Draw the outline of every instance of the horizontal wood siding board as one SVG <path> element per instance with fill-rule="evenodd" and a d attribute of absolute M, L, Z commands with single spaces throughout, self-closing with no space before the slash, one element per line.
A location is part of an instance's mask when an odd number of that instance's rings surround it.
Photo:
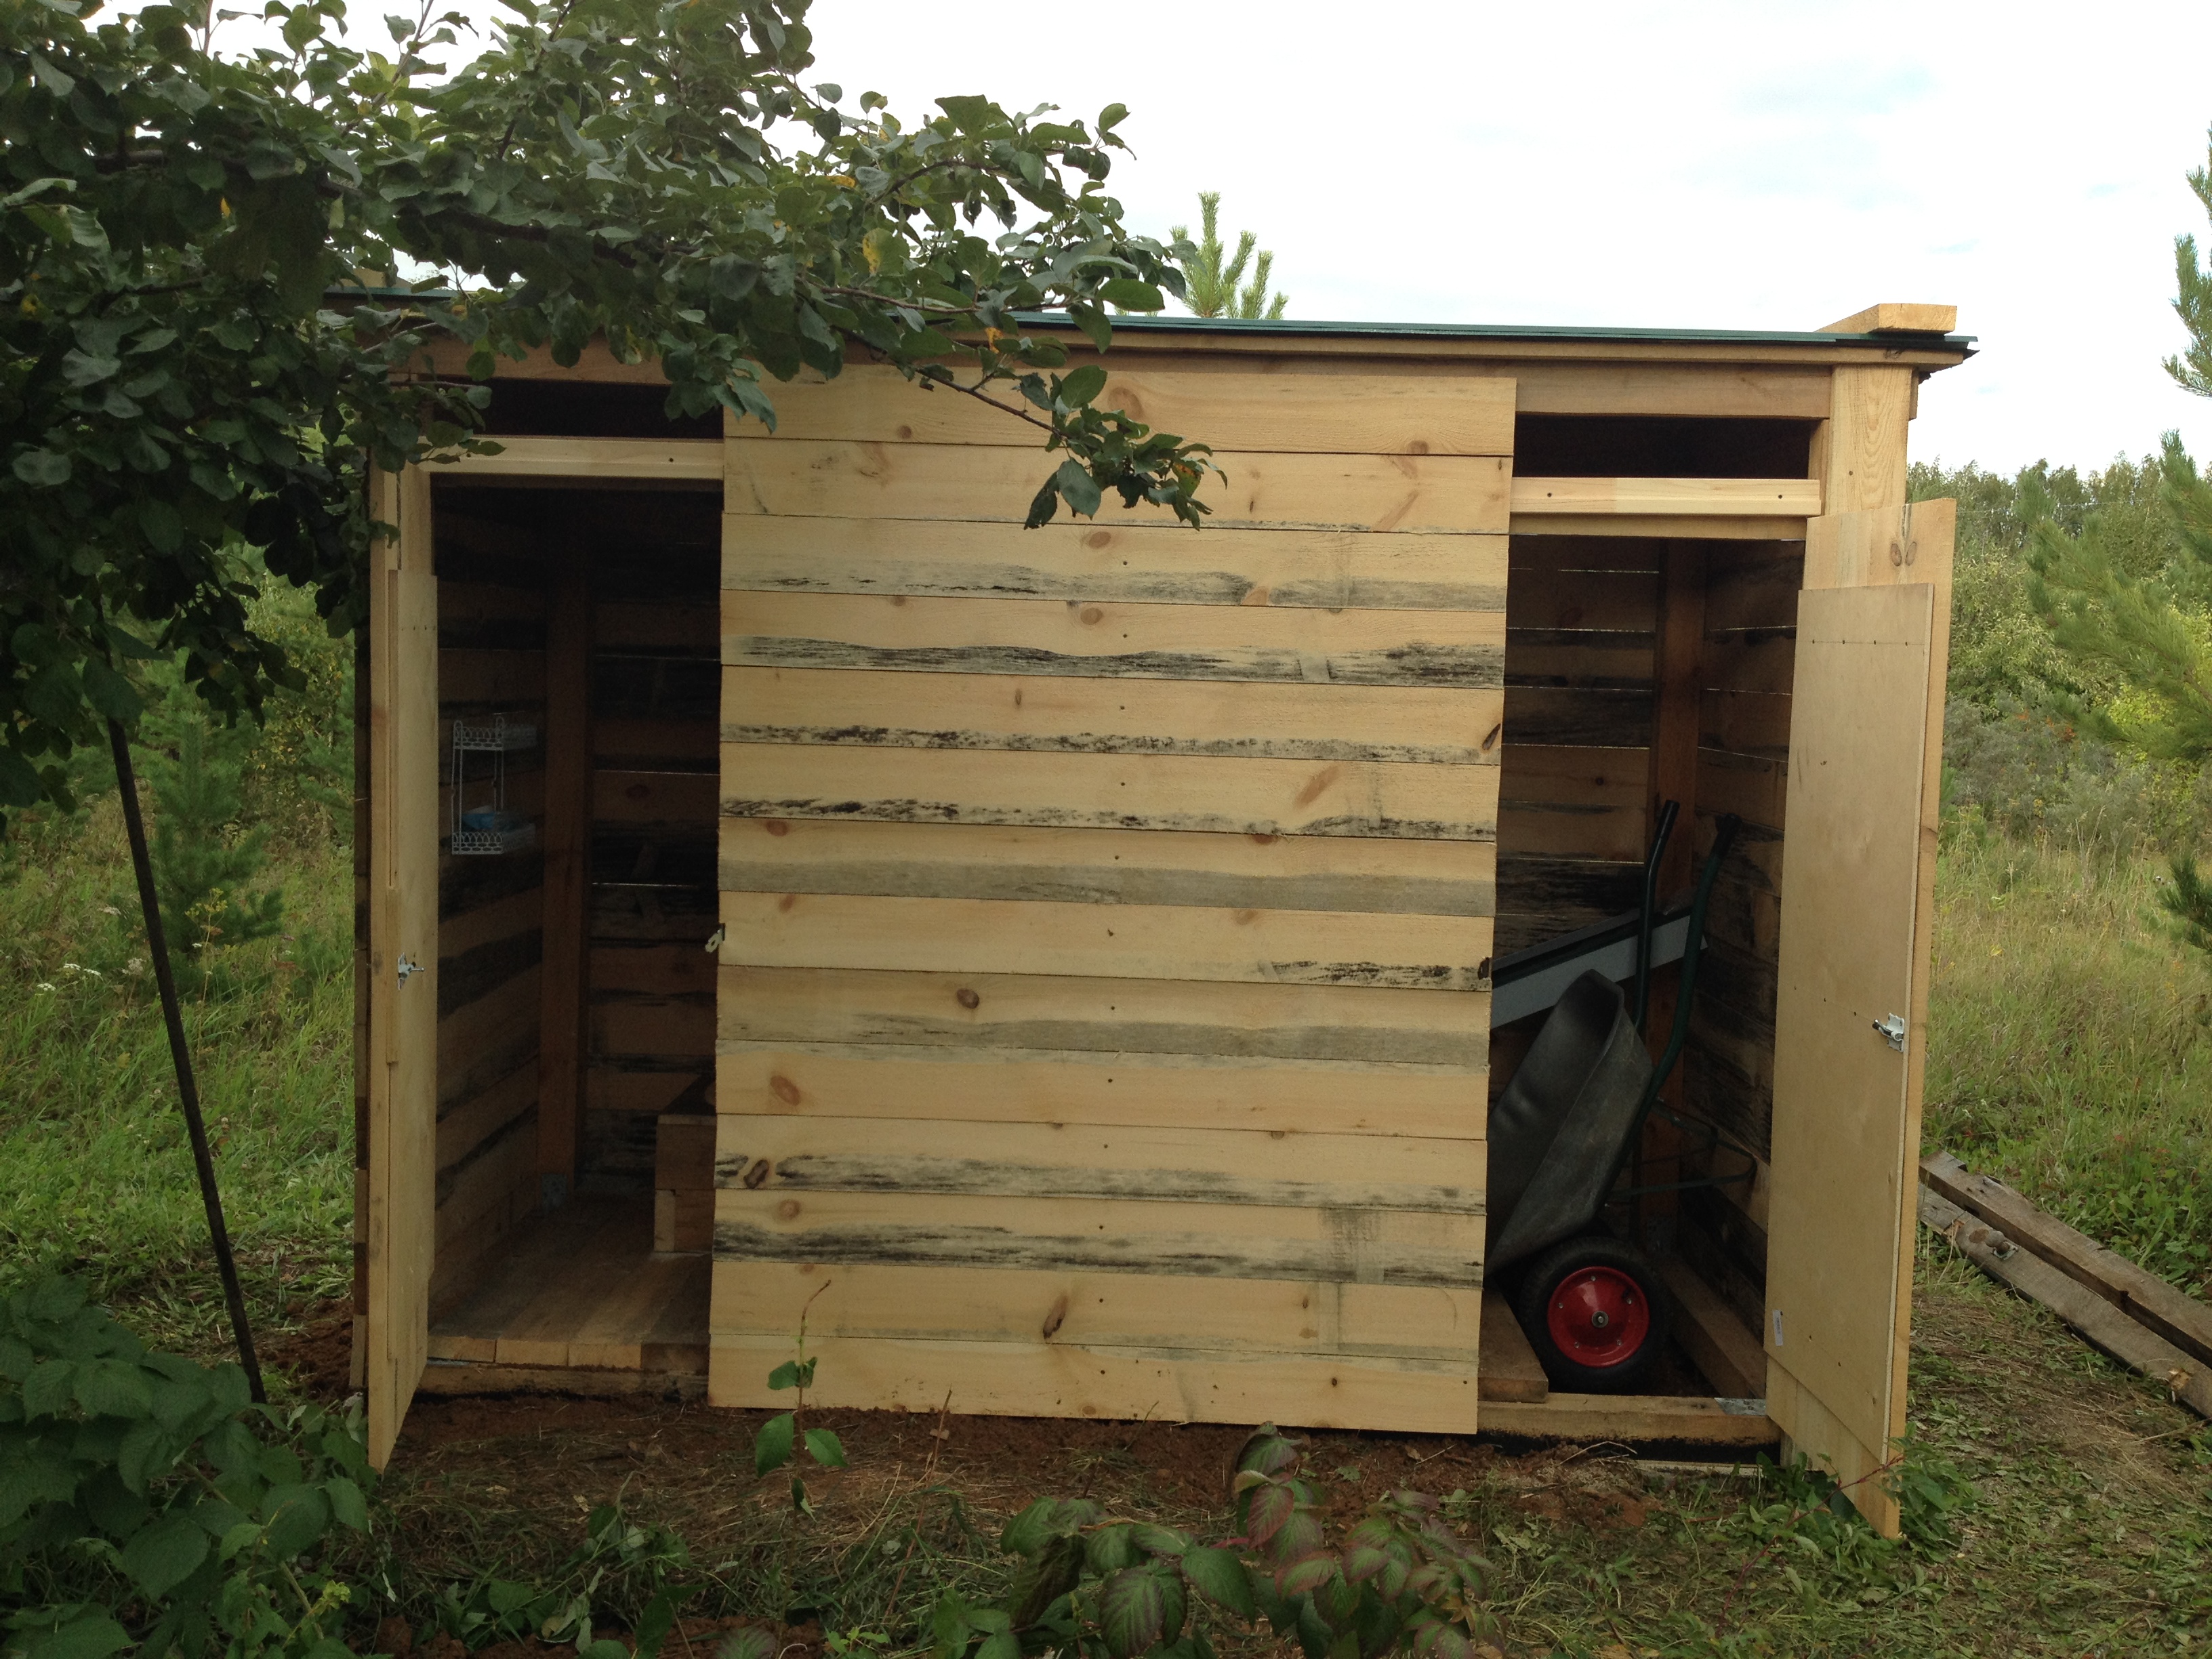
<path fill-rule="evenodd" d="M 714 1008 L 712 996 L 661 997 L 594 991 L 588 1007 L 589 1054 L 596 1061 L 615 1056 L 638 1056 L 674 1067 L 708 1058 L 714 1054 Z"/>
<path fill-rule="evenodd" d="M 1052 466 L 1035 447 L 884 444 L 738 437 L 725 443 L 725 511 L 781 518 L 823 516 L 1020 523 Z M 1486 457 L 1310 455 L 1223 451 L 1212 458 L 1225 477 L 1208 479 L 1199 493 L 1218 526 L 1409 532 L 1502 532 L 1509 523 L 1510 460 Z M 1129 512 L 1133 521 L 1174 524 L 1167 509 L 1141 506 Z"/>
<path fill-rule="evenodd" d="M 1655 576 L 1664 567 L 1666 543 L 1663 539 L 1620 535 L 1587 536 L 1532 536 L 1516 534 L 1510 538 L 1510 568 L 1516 582 L 1524 574 L 1563 570 L 1644 573 Z"/>
<path fill-rule="evenodd" d="M 1225 374 L 1170 366 L 1114 367 L 1092 406 L 1121 411 L 1152 428 L 1202 440 L 1221 449 L 1317 453 L 1504 456 L 1512 453 L 1516 390 L 1510 376 L 1440 378 L 1415 372 L 1335 374 L 1319 382 L 1286 359 Z M 830 381 L 803 380 L 775 388 L 779 440 L 845 441 L 878 444 L 920 443 L 1003 447 L 1023 435 L 1016 417 L 981 401 L 903 378 L 891 368 L 858 365 Z"/>
<path fill-rule="evenodd" d="M 586 926 L 591 942 L 682 942 L 703 946 L 718 925 L 718 900 L 713 890 L 646 881 L 597 881 L 591 890 Z"/>
<path fill-rule="evenodd" d="M 687 819 L 709 821 L 716 816 L 716 777 L 712 771 L 652 771 L 622 769 L 602 765 L 592 772 L 590 811 L 593 824 L 678 823 Z"/>
<path fill-rule="evenodd" d="M 1212 526 L 1195 537 L 1185 526 L 1135 524 L 1115 515 L 1095 522 L 1063 520 L 1033 531 L 1018 525 L 827 517 L 788 520 L 733 513 L 725 518 L 724 586 L 766 592 L 1048 600 L 1082 604 L 1161 604 L 1304 609 L 1504 611 L 1507 603 L 1506 538 L 1501 535 L 1379 534 L 1365 532 L 1251 530 Z"/>
<path fill-rule="evenodd" d="M 1484 1238 L 1483 1217 L 1444 1212 L 1194 1204 L 1142 1200 L 888 1194 L 792 1193 L 726 1188 L 718 1188 L 714 1249 L 717 1260 L 948 1266 L 1174 1274 L 1207 1278 L 1286 1279 L 1479 1288 Z"/>
<path fill-rule="evenodd" d="M 535 925 L 527 930 L 483 943 L 453 957 L 441 956 L 436 982 L 440 1018 L 447 1018 L 493 993 L 513 978 L 535 969 L 542 957 L 542 933 Z"/>
<path fill-rule="evenodd" d="M 1485 1159 L 1481 1141 L 1194 1127 L 1149 1127 L 834 1117 L 807 1115 L 723 1115 L 714 1163 L 714 1185 L 750 1193 L 933 1194 L 993 1198 L 1123 1199 L 1193 1204 L 1482 1213 Z"/>
<path fill-rule="evenodd" d="M 1154 755 L 1102 755 L 1018 751 L 988 754 L 775 744 L 726 745 L 721 775 L 723 814 L 753 818 L 1022 825 L 1047 828 L 1381 837 L 1486 842 L 1495 837 L 1499 769 Z"/>
<path fill-rule="evenodd" d="M 1292 611 L 1270 608 L 1071 604 L 1054 600 L 899 599 L 731 592 L 723 595 L 721 658 L 726 666 L 1270 682 L 1491 689 L 1503 684 L 1506 643 L 1503 614 L 1496 611 Z"/>
<path fill-rule="evenodd" d="M 534 1056 L 483 1089 L 451 1102 L 440 1102 L 435 1140 L 435 1167 L 442 1170 L 454 1167 L 526 1112 L 534 1110 L 538 1094 L 537 1066 Z"/>
<path fill-rule="evenodd" d="M 1701 746 L 1786 763 L 1788 753 L 1791 703 L 1789 695 L 1739 691 L 1705 690 L 1700 696 L 1699 738 Z M 1512 704 L 1508 694 L 1509 719 Z"/>
<path fill-rule="evenodd" d="M 724 1049 L 795 1043 L 859 1054 L 920 1047 L 957 1059 L 986 1060 L 993 1052 L 1184 1056 L 1244 1062 L 1327 1061 L 1403 1073 L 1408 1066 L 1438 1066 L 1466 1077 L 1480 1073 L 1487 1060 L 1488 998 L 1480 994 L 1446 999 L 1391 989 L 1189 981 L 1134 982 L 1018 974 L 726 967 L 722 969 L 718 1030 Z"/>
<path fill-rule="evenodd" d="M 1382 986 L 1449 993 L 1486 990 L 1492 929 L 1489 918 L 1370 915 L 1355 913 L 1210 909 L 1195 906 L 1082 905 L 1024 901 L 886 898 L 724 892 L 720 914 L 728 930 L 720 957 L 725 964 L 769 967 L 1007 970 L 1126 978 Z"/>
<path fill-rule="evenodd" d="M 1551 564 L 1522 568 L 1513 573 L 1505 608 L 1509 629 L 1622 632 L 1650 635 L 1656 627 L 1658 582 L 1656 572 L 1582 570 Z"/>
<path fill-rule="evenodd" d="M 952 750 L 1177 754 L 1249 758 L 1358 760 L 1401 763 L 1495 764 L 1505 700 L 1498 690 L 1218 681 L 1164 681 L 946 673 L 923 677 L 856 670 L 732 669 L 725 674 L 721 736 L 727 742 Z"/>
<path fill-rule="evenodd" d="M 1224 1349 L 1417 1358 L 1473 1363 L 1481 1332 L 1480 1294 L 1454 1289 L 1287 1281 L 1226 1280 L 982 1269 L 848 1266 L 830 1275 L 806 1265 L 725 1261 L 714 1266 L 719 1335 L 795 1328 L 803 1308 L 810 1332 L 825 1338 L 877 1337 L 949 1341 L 1046 1340 L 1064 1347 L 1099 1344 L 1169 1348 L 1200 1340 Z"/>
<path fill-rule="evenodd" d="M 1489 843 L 1297 836 L 1261 836 L 1200 833 L 732 817 L 722 821 L 720 882 L 724 890 L 948 898 L 991 898 L 1467 916 L 1492 915 L 1496 894 Z"/>
<path fill-rule="evenodd" d="M 1785 694 L 1791 690 L 1794 679 L 1795 628 L 1785 630 L 1747 630 L 1706 641 L 1704 649 L 1705 686 L 1708 690 Z"/>
<path fill-rule="evenodd" d="M 1212 1349 L 1126 1349 L 1048 1343 L 929 1342 L 824 1338 L 823 1384 L 811 1397 L 823 1404 L 933 1413 L 949 1398 L 970 1413 L 1109 1419 L 1251 1423 L 1272 1417 L 1308 1426 L 1462 1435 L 1477 1412 L 1478 1384 L 1474 1364 L 1389 1358 L 1252 1354 Z M 715 1405 L 775 1408 L 784 1398 L 767 1391 L 763 1379 L 790 1345 L 764 1334 L 716 1337 L 710 1355 L 708 1400 Z M 1578 1438 L 1583 1429 L 1602 1419 L 1592 1413 L 1574 1420 Z"/>
<path fill-rule="evenodd" d="M 717 971 L 714 954 L 701 948 L 701 942 L 663 941 L 604 941 L 592 944 L 588 950 L 587 982 L 595 993 L 640 993 L 657 996 L 713 995 Z"/>
<path fill-rule="evenodd" d="M 1649 685 L 1620 689 L 1515 685 L 1510 682 L 1504 696 L 1504 736 L 1508 744 L 1553 747 L 1612 747 L 1647 748 L 1651 739 L 1656 696 Z"/>
<path fill-rule="evenodd" d="M 1146 1126 L 1175 1126 L 1480 1139 L 1483 1132 L 1486 1085 L 1482 1066 L 1013 1049 L 978 1052 L 920 1043 L 862 1045 L 759 1043 L 726 1040 L 717 1046 L 715 1103 L 723 1113 L 782 1115 L 802 1111 L 838 1115 Z M 1489 999 L 1471 997 L 1486 1026 Z"/>

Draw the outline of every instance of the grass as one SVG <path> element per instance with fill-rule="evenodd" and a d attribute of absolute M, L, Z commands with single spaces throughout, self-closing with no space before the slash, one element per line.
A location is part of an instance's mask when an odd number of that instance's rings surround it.
<path fill-rule="evenodd" d="M 52 1268 L 80 1272 L 149 1340 L 200 1354 L 228 1342 L 218 1285 L 115 801 L 111 795 L 77 819 L 15 823 L 0 850 L 0 1289 Z M 285 888 L 288 918 L 283 935 L 223 952 L 205 996 L 187 999 L 185 1016 L 232 1236 L 255 1322 L 281 1328 L 293 1313 L 349 1291 L 352 1123 L 350 856 L 327 844 L 277 853 L 267 873 Z"/>
<path fill-rule="evenodd" d="M 2204 1295 L 2212 1275 L 2212 963 L 2169 937 L 2154 917 L 2160 866 L 1988 837 L 1961 837 L 1944 852 L 1939 877 L 1923 1142 L 1996 1173 L 2094 1237 L 2192 1293 Z"/>

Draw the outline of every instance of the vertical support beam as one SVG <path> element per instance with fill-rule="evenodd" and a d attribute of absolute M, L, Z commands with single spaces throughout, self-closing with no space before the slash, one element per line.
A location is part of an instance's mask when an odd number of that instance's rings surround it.
<path fill-rule="evenodd" d="M 370 1036 L 370 883 L 373 811 L 371 794 L 370 690 L 373 666 L 370 623 L 358 623 L 355 635 L 353 840 L 354 915 L 354 1024 L 353 1027 L 354 1140 L 352 1318 L 349 1389 L 357 1394 L 366 1389 L 368 1371 L 368 1317 L 369 1301 L 368 1251 L 370 1145 L 370 1069 L 374 1055 Z"/>
<path fill-rule="evenodd" d="M 547 625 L 544 896 L 538 1143 L 542 1205 L 551 1209 L 564 1200 L 575 1178 L 584 1123 L 587 889 L 591 815 L 591 750 L 589 690 L 591 615 L 586 544 L 573 532 L 557 537 Z"/>
<path fill-rule="evenodd" d="M 368 1221 L 368 1450 L 373 1467 L 385 1467 L 427 1359 L 429 1284 L 434 1264 L 440 823 L 437 599 L 430 483 L 425 469 L 411 465 L 398 475 L 374 471 L 370 481 L 371 516 L 398 531 L 373 543 L 370 561 L 370 787 L 373 808 L 368 904 L 369 1049 Z"/>
<path fill-rule="evenodd" d="M 1664 544 L 1654 678 L 1654 713 L 1650 753 L 1650 794 L 1655 818 L 1658 803 L 1670 799 L 1681 804 L 1675 830 L 1661 866 L 1656 891 L 1661 901 L 1689 885 L 1694 866 L 1696 785 L 1704 681 L 1703 659 L 1707 560 L 1705 547 L 1695 541 L 1671 541 Z M 1680 1132 L 1656 1115 L 1647 1121 L 1639 1151 L 1639 1186 L 1680 1180 Z M 1664 1049 L 1676 1009 L 1676 974 L 1668 969 L 1653 983 L 1647 1039 L 1655 1060 Z M 1656 1194 L 1642 1200 L 1638 1224 L 1648 1248 L 1668 1249 L 1677 1201 L 1673 1194 Z M 1680 1071 L 1662 1096 L 1668 1105 L 1680 1108 Z"/>
<path fill-rule="evenodd" d="M 1812 475 L 1823 483 L 1821 513 L 1831 514 L 1901 504 L 1907 499 L 1907 434 L 1917 395 L 1914 371 L 1906 368 L 1839 368 L 1833 371 L 1830 416 L 1816 432 L 1812 454 Z"/>

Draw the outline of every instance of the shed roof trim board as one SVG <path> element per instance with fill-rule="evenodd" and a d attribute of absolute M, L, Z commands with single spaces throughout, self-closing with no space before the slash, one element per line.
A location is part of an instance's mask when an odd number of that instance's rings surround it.
<path fill-rule="evenodd" d="M 1318 337 L 1662 344 L 1689 344 L 1778 347 L 1864 343 L 1893 349 L 1903 343 L 1898 334 L 1907 333 L 1914 347 L 1972 355 L 1977 337 L 1904 328 L 1891 314 L 1948 312 L 1955 318 L 1955 307 L 1883 305 L 1820 331 L 1762 331 L 1525 325 L 1369 322 L 1290 319 L 1239 319 L 1172 316 L 1116 315 L 1112 320 L 1115 331 L 1171 333 L 1234 333 L 1284 337 Z M 1027 326 L 1074 327 L 1061 313 L 1020 313 L 1018 320 Z"/>

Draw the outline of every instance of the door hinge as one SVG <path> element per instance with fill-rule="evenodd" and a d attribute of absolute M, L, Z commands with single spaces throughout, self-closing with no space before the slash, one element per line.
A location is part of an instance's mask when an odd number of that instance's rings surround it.
<path fill-rule="evenodd" d="M 397 981 L 402 988 L 411 975 L 422 971 L 422 964 L 416 962 L 410 957 L 403 953 L 398 958 L 397 969 Z"/>
<path fill-rule="evenodd" d="M 1893 1050 L 1904 1052 L 1907 1029 L 1905 1018 L 1900 1015 L 1893 1013 L 1873 1022 L 1873 1028 L 1884 1036 Z"/>

